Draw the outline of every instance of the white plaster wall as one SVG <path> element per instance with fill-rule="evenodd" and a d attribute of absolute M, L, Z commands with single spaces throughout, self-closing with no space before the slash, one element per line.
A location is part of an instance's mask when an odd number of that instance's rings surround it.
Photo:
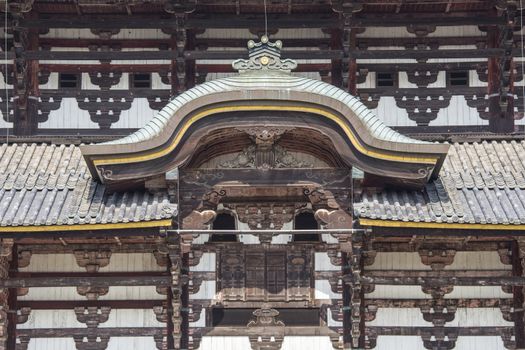
<path fill-rule="evenodd" d="M 166 300 L 165 296 L 157 293 L 155 286 L 116 287 L 118 286 L 110 287 L 107 295 L 100 296 L 99 300 L 121 300 L 125 299 L 136 300 Z M 29 289 L 29 293 L 23 296 L 19 296 L 19 300 L 86 300 L 86 297 L 82 296 L 77 293 L 76 287 L 58 287 L 54 288 L 42 287 L 34 287 Z"/>
<path fill-rule="evenodd" d="M 378 103 L 377 108 L 371 110 L 374 114 L 388 126 L 417 126 L 416 122 L 408 118 L 408 114 L 405 109 L 402 109 L 396 106 L 395 98 L 391 96 L 385 96 L 381 97 Z"/>
<path fill-rule="evenodd" d="M 396 252 L 378 252 L 373 264 L 365 267 L 365 271 L 368 270 L 372 271 L 375 270 L 431 270 L 430 266 L 424 265 L 421 261 L 420 255 L 416 252 L 404 252 L 400 253 Z"/>
<path fill-rule="evenodd" d="M 499 254 L 495 251 L 486 252 L 476 251 L 461 251 L 456 253 L 454 260 L 452 264 L 445 267 L 446 270 L 494 270 L 498 269 L 511 271 L 513 266 L 503 264 L 499 258 Z"/>
<path fill-rule="evenodd" d="M 454 320 L 446 324 L 447 326 L 456 327 L 472 327 L 481 326 L 486 327 L 495 326 L 512 326 L 515 324 L 513 322 L 509 322 L 504 320 L 501 312 L 499 308 L 458 308 L 456 311 Z"/>
<path fill-rule="evenodd" d="M 194 271 L 209 272 L 215 271 L 216 267 L 216 253 L 203 253 L 202 257 L 201 257 L 198 265 L 190 267 L 190 271 Z"/>
<path fill-rule="evenodd" d="M 423 293 L 420 286 L 403 286 L 381 285 L 376 285 L 374 291 L 370 293 L 365 295 L 365 298 L 375 299 L 373 298 L 382 299 L 428 299 L 432 297 L 427 294 Z"/>
<path fill-rule="evenodd" d="M 437 118 L 430 122 L 430 126 L 447 125 L 488 125 L 488 121 L 480 118 L 476 108 L 468 106 L 464 96 L 454 95 L 456 96 L 452 96 L 448 107 L 440 110 L 438 113 Z"/>
<path fill-rule="evenodd" d="M 479 336 L 475 337 L 474 336 L 470 337 L 459 337 L 456 343 L 455 349 L 466 350 L 505 350 L 501 337 L 487 336 Z"/>
<path fill-rule="evenodd" d="M 206 281 L 203 281 L 198 292 L 194 294 L 190 294 L 189 298 L 190 300 L 197 299 L 207 299 L 211 300 L 215 299 L 216 289 L 216 281 L 204 280 Z"/>
<path fill-rule="evenodd" d="M 482 286 L 478 287 L 462 286 L 455 286 L 453 290 L 450 294 L 446 294 L 444 298 L 451 298 L 449 299 L 460 298 L 512 298 L 512 294 L 510 294 L 503 292 L 502 288 L 498 286 Z"/>
<path fill-rule="evenodd" d="M 86 324 L 78 322 L 74 310 L 33 310 L 32 309 L 27 322 L 17 325 L 17 329 L 27 329 L 50 328 L 87 328 Z"/>
<path fill-rule="evenodd" d="M 408 327 L 430 327 L 433 325 L 430 323 L 425 321 L 419 308 L 378 308 L 375 320 L 366 323 L 367 326 Z"/>
<path fill-rule="evenodd" d="M 189 326 L 193 328 L 204 327 L 206 326 L 206 310 L 203 308 L 202 307 L 200 314 L 199 320 L 195 322 L 189 322 Z"/>
<path fill-rule="evenodd" d="M 28 350 L 42 350 L 46 349 L 59 350 L 72 350 L 76 349 L 75 343 L 72 338 L 55 338 L 51 339 L 47 338 L 35 338 L 31 339 L 28 345 Z"/>
<path fill-rule="evenodd" d="M 325 336 L 310 336 L 306 337 L 294 336 L 286 336 L 282 344 L 281 350 L 333 350 L 332 344 L 329 337 Z"/>
<path fill-rule="evenodd" d="M 113 309 L 110 313 L 107 321 L 99 325 L 100 328 L 117 327 L 164 327 L 167 325 L 164 323 L 158 322 L 154 313 L 152 309 Z"/>
<path fill-rule="evenodd" d="M 251 346 L 248 337 L 241 337 L 219 336 L 203 336 L 198 350 L 215 350 L 238 349 L 251 349 Z"/>
<path fill-rule="evenodd" d="M 40 129 L 52 129 L 69 128 L 73 129 L 77 128 L 98 129 L 99 125 L 91 120 L 90 116 L 88 111 L 80 109 L 75 98 L 62 98 L 61 104 L 59 109 L 51 111 L 46 122 L 38 124 Z"/>
<path fill-rule="evenodd" d="M 111 128 L 141 128 L 155 116 L 158 112 L 150 107 L 148 102 L 146 98 L 134 98 L 131 104 L 131 108 L 126 110 L 121 111 L 119 119 L 116 123 L 112 124 Z"/>
<path fill-rule="evenodd" d="M 343 322 L 339 321 L 335 321 L 333 317 L 332 316 L 332 312 L 331 307 L 328 307 L 327 312 L 327 326 L 330 327 L 341 327 L 343 326 Z"/>
<path fill-rule="evenodd" d="M 334 293 L 331 289 L 330 284 L 328 280 L 316 280 L 315 283 L 315 299 L 324 299 L 322 300 L 331 299 L 340 299 L 342 294 L 338 293 Z"/>
<path fill-rule="evenodd" d="M 113 253 L 107 266 L 100 268 L 99 272 L 134 272 L 157 271 L 164 271 L 167 269 L 158 265 L 152 253 Z M 23 272 L 86 272 L 86 268 L 79 267 L 73 254 L 33 254 L 29 266 L 19 269 Z"/>
<path fill-rule="evenodd" d="M 341 267 L 332 264 L 328 255 L 326 252 L 315 252 L 314 265 L 315 272 L 316 271 L 340 271 Z"/>
<path fill-rule="evenodd" d="M 112 339 L 111 337 L 106 350 L 129 350 L 134 349 L 132 350 L 139 349 L 156 349 L 155 341 L 154 341 L 153 337 L 113 337 Z"/>
<path fill-rule="evenodd" d="M 377 339 L 377 344 L 375 348 L 377 350 L 386 350 L 399 349 L 408 350 L 417 349 L 419 350 L 424 349 L 423 342 L 421 337 L 415 336 L 379 336 Z"/>

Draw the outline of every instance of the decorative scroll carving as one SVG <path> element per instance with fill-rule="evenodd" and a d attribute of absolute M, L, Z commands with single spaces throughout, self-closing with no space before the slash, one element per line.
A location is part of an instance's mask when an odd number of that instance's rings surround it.
<path fill-rule="evenodd" d="M 99 86 L 102 91 L 107 91 L 113 86 L 119 83 L 122 76 L 122 72 L 90 72 L 89 75 L 92 84 Z"/>
<path fill-rule="evenodd" d="M 155 90 L 151 90 L 156 94 L 154 95 L 148 95 L 147 98 L 149 106 L 152 109 L 159 111 L 166 106 L 170 99 L 170 95 L 161 91 Z"/>
<path fill-rule="evenodd" d="M 277 145 L 267 148 L 266 145 L 262 146 L 261 145 L 257 146 L 252 145 L 252 146 L 247 147 L 237 154 L 232 160 L 223 162 L 218 165 L 222 168 L 311 168 L 313 164 L 306 162 L 300 161 L 283 147 Z"/>
<path fill-rule="evenodd" d="M 224 205 L 233 210 L 235 210 L 239 221 L 248 224 L 251 230 L 266 230 L 273 229 L 277 231 L 281 229 L 285 223 L 290 222 L 293 218 L 296 208 L 295 203 L 254 203 L 252 204 L 230 204 Z M 258 234 L 254 232 L 259 238 L 262 243 L 270 243 L 274 234 Z"/>
<path fill-rule="evenodd" d="M 77 263 L 80 267 L 84 267 L 88 273 L 93 273 L 98 272 L 100 268 L 108 265 L 110 260 L 111 254 L 111 250 L 76 250 L 74 253 Z"/>
<path fill-rule="evenodd" d="M 431 295 L 433 299 L 443 299 L 446 294 L 450 294 L 453 290 L 453 286 L 451 285 L 448 285 L 444 286 L 437 286 L 439 287 L 433 286 L 422 286 L 422 290 L 425 294 L 429 294 Z"/>
<path fill-rule="evenodd" d="M 111 39 L 112 36 L 117 35 L 120 31 L 121 30 L 116 28 L 114 29 L 106 29 L 96 28 L 92 28 L 91 31 L 92 33 L 102 39 L 107 40 Z"/>
<path fill-rule="evenodd" d="M 488 95 L 483 94 L 481 97 L 475 94 L 471 94 L 465 93 L 464 96 L 468 106 L 476 109 L 481 119 L 488 120 L 490 117 L 489 106 L 489 102 Z"/>
<path fill-rule="evenodd" d="M 18 268 L 24 268 L 28 266 L 29 266 L 32 254 L 33 253 L 29 250 L 23 250 L 18 252 Z"/>
<path fill-rule="evenodd" d="M 410 33 L 414 34 L 418 37 L 422 37 L 429 36 L 427 35 L 436 31 L 436 26 L 434 25 L 408 25 L 406 29 Z"/>
<path fill-rule="evenodd" d="M 255 168 L 255 155 L 256 147 L 253 145 L 246 148 L 239 152 L 235 158 L 229 161 L 223 162 L 220 165 L 220 167 L 225 168 Z"/>
<path fill-rule="evenodd" d="M 16 350 L 27 350 L 31 338 L 27 336 L 18 336 L 17 339 L 18 339 L 18 343 L 16 345 Z"/>
<path fill-rule="evenodd" d="M 90 335 L 86 337 L 78 336 L 73 336 L 77 350 L 104 350 L 107 348 L 110 337 L 108 336 L 99 336 L 96 334 Z"/>
<path fill-rule="evenodd" d="M 47 121 L 49 117 L 50 111 L 54 111 L 59 109 L 61 105 L 62 97 L 58 96 L 48 97 L 39 97 L 38 104 L 38 115 L 37 119 L 38 123 L 42 123 Z"/>
<path fill-rule="evenodd" d="M 23 307 L 17 310 L 17 324 L 22 324 L 27 322 L 29 318 L 31 312 L 31 308 L 29 307 Z"/>
<path fill-rule="evenodd" d="M 168 251 L 164 249 L 161 248 L 154 251 L 153 254 L 157 264 L 158 265 L 162 267 L 167 267 L 168 265 Z"/>
<path fill-rule="evenodd" d="M 97 328 L 100 323 L 104 323 L 108 320 L 111 309 L 110 307 L 106 307 L 102 306 L 103 307 L 75 307 L 74 311 L 78 322 L 83 323 L 89 328 Z"/>
<path fill-rule="evenodd" d="M 432 334 L 423 334 L 422 336 L 423 344 L 425 348 L 430 350 L 437 349 L 454 349 L 456 345 L 457 337 L 458 339 L 458 334 L 452 331 L 448 330 L 445 333 L 445 329 L 441 328 L 436 328 L 432 330 Z"/>
<path fill-rule="evenodd" d="M 159 334 L 155 334 L 157 335 L 154 335 L 154 339 L 156 346 L 157 349 L 160 350 L 168 350 L 167 347 L 167 337 L 163 335 Z"/>
<path fill-rule="evenodd" d="M 418 252 L 421 258 L 422 263 L 426 265 L 431 266 L 432 270 L 443 270 L 445 266 L 449 265 L 453 263 L 456 252 L 456 250 L 448 249 L 439 249 L 434 248 L 430 249 L 419 249 Z"/>
<path fill-rule="evenodd" d="M 325 209 L 320 209 L 315 212 L 315 217 L 325 225 L 327 229 L 351 229 L 353 221 L 352 220 L 352 216 L 348 213 L 342 210 L 334 210 L 330 211 Z"/>
<path fill-rule="evenodd" d="M 103 287 L 81 286 L 77 286 L 77 293 L 80 295 L 84 296 L 89 300 L 98 300 L 99 296 L 106 295 L 109 291 L 109 287 Z"/>
<path fill-rule="evenodd" d="M 445 306 L 443 302 L 431 302 L 434 306 L 426 305 L 420 308 L 423 315 L 424 320 L 432 323 L 436 327 L 441 327 L 445 326 L 445 323 L 453 321 L 455 317 L 456 307 L 449 305 Z"/>
<path fill-rule="evenodd" d="M 396 105 L 400 108 L 406 109 L 409 119 L 410 119 L 416 122 L 418 126 L 428 126 L 431 121 L 437 118 L 438 112 L 442 109 L 448 107 L 450 103 L 451 94 L 443 94 L 440 96 L 429 96 L 407 95 L 395 95 Z"/>
<path fill-rule="evenodd" d="M 156 317 L 157 321 L 162 323 L 166 323 L 168 319 L 168 311 L 166 307 L 164 306 L 154 306 L 153 309 L 153 311 Z"/>
<path fill-rule="evenodd" d="M 191 304 L 191 311 L 189 317 L 189 322 L 196 322 L 200 320 L 201 314 L 203 307 L 204 306 L 199 303 L 195 303 L 195 302 Z"/>
<path fill-rule="evenodd" d="M 505 265 L 512 265 L 512 252 L 507 248 L 501 248 L 497 250 L 500 258 L 501 263 Z"/>
<path fill-rule="evenodd" d="M 335 199 L 333 194 L 329 191 L 321 189 L 304 189 L 303 192 L 308 199 L 311 203 L 314 210 L 321 209 L 339 209 L 339 204 Z M 317 218 L 318 220 L 322 220 L 321 218 Z"/>
<path fill-rule="evenodd" d="M 270 42 L 267 36 L 262 36 L 261 41 L 257 43 L 252 40 L 248 42 L 249 60 L 241 59 L 236 60 L 232 63 L 232 67 L 237 70 L 242 74 L 251 71 L 279 71 L 289 73 L 298 66 L 294 60 L 288 59 L 281 59 L 281 53 L 282 43 L 279 39 L 274 43 Z"/>
<path fill-rule="evenodd" d="M 277 319 L 279 312 L 276 310 L 271 308 L 271 305 L 267 304 L 263 304 L 260 309 L 255 310 L 253 314 L 257 319 L 249 322 L 247 326 L 248 328 L 261 327 L 284 327 L 285 326 L 283 322 Z M 284 337 L 284 328 L 283 331 L 276 334 L 266 334 L 258 336 L 249 336 L 250 343 L 253 350 L 278 350 L 281 348 Z"/>
<path fill-rule="evenodd" d="M 378 104 L 381 97 L 381 94 L 377 94 L 371 93 L 373 94 L 368 93 L 364 93 L 360 92 L 359 95 L 360 100 L 366 107 L 370 109 L 374 109 L 378 107 Z"/>
<path fill-rule="evenodd" d="M 86 97 L 77 97 L 77 102 L 80 109 L 88 111 L 93 122 L 98 123 L 101 129 L 108 129 L 111 125 L 119 120 L 120 114 L 123 110 L 128 110 L 131 108 L 133 97 L 112 97 L 106 94 L 101 94 L 101 96 L 95 99 Z"/>
<path fill-rule="evenodd" d="M 430 84 L 436 82 L 438 77 L 439 71 L 437 70 L 433 70 L 421 71 L 415 70 L 417 71 L 407 71 L 408 81 L 414 84 L 415 84 L 419 87 L 426 87 Z"/>
<path fill-rule="evenodd" d="M 183 220 L 183 225 L 184 229 L 204 230 L 208 228 L 208 226 L 215 218 L 217 214 L 215 211 L 209 210 L 205 210 L 201 212 L 194 210 L 190 215 L 186 216 Z"/>

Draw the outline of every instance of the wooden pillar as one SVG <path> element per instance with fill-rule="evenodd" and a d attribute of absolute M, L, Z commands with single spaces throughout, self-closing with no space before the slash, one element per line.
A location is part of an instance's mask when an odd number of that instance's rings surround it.
<path fill-rule="evenodd" d="M 15 21 L 15 28 L 13 31 L 13 41 L 15 54 L 14 69 L 14 91 L 15 95 L 13 128 L 16 135 L 30 135 L 36 132 L 38 125 L 37 115 L 38 103 L 38 61 L 29 61 L 25 59 L 23 55 L 26 50 L 38 50 L 38 29 L 30 29 L 21 27 L 17 24 L 22 18 L 22 13 L 14 13 Z"/>
<path fill-rule="evenodd" d="M 171 345 L 172 342 L 173 347 L 169 347 L 169 350 L 174 350 L 181 349 L 182 329 L 182 291 L 182 255 L 180 247 L 180 237 L 172 237 L 168 243 L 168 249 L 170 261 L 170 268 L 172 277 L 171 296 L 171 303 L 172 313 L 171 317 L 172 337 L 172 341 L 167 341 Z"/>
<path fill-rule="evenodd" d="M 501 17 L 504 17 L 505 21 L 504 25 L 489 27 L 487 35 L 488 44 L 489 48 L 499 48 L 504 50 L 503 55 L 496 58 L 489 58 L 488 67 L 488 83 L 489 105 L 489 125 L 492 132 L 499 133 L 509 133 L 514 131 L 514 119 L 513 86 L 514 75 L 512 50 L 514 45 L 513 35 L 517 10 L 517 4 L 513 1 L 502 1 L 496 6 Z"/>
<path fill-rule="evenodd" d="M 10 308 L 9 301 L 9 290 L 3 287 L 0 291 L 0 350 L 5 350 L 12 349 L 9 345 L 9 338 L 15 338 L 16 334 L 9 334 L 10 329 L 9 325 L 11 317 L 9 315 Z M 4 239 L 0 241 L 0 279 L 8 279 L 9 276 L 10 262 L 12 258 L 13 244 L 12 240 Z M 11 327 L 12 330 L 15 327 Z"/>
<path fill-rule="evenodd" d="M 343 88 L 343 76 L 342 59 L 332 59 L 331 64 L 331 84 L 338 87 Z M 330 32 L 331 37 L 330 44 L 330 48 L 333 50 L 342 50 L 342 29 L 332 29 Z"/>
<path fill-rule="evenodd" d="M 521 287 L 513 287 L 514 306 L 513 304 L 515 310 L 521 310 L 515 314 L 515 341 L 517 350 L 525 348 L 525 287 L 521 286 Z M 520 276 L 525 276 L 525 237 L 518 237 L 512 249 L 512 257 L 513 275 Z"/>

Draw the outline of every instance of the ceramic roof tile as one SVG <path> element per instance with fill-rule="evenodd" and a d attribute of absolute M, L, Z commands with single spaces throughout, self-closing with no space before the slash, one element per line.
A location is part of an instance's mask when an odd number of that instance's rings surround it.
<path fill-rule="evenodd" d="M 355 212 L 358 217 L 371 219 L 378 218 L 376 206 L 382 211 L 396 213 L 382 220 L 417 222 L 430 222 L 496 224 L 525 224 L 525 142 L 521 141 L 484 142 L 456 144 L 452 144 L 438 179 L 426 185 L 423 191 L 413 191 L 409 192 L 392 189 L 385 190 L 380 193 L 364 193 L 361 202 L 355 203 Z M 397 198 L 393 202 L 384 198 Z M 373 206 L 370 204 L 373 199 L 377 201 Z"/>
<path fill-rule="evenodd" d="M 176 206 L 168 201 L 167 194 L 154 197 L 146 197 L 139 191 L 132 191 L 113 195 L 105 193 L 104 186 L 92 180 L 80 151 L 76 146 L 55 145 L 17 144 L 10 145 L 2 144 L 0 148 L 0 226 L 82 225 L 107 222 L 116 223 L 151 220 L 170 219 L 176 214 Z M 133 216 L 147 207 L 149 214 L 138 219 Z"/>

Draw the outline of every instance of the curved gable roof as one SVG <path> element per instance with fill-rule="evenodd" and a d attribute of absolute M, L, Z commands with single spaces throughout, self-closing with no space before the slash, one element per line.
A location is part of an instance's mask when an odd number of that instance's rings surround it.
<path fill-rule="evenodd" d="M 129 136 L 111 142 L 82 146 L 82 152 L 94 177 L 106 183 L 132 180 L 137 177 L 153 176 L 183 164 L 194 147 L 196 140 L 203 136 L 204 129 L 228 125 L 228 119 L 217 117 L 232 112 L 256 112 L 260 113 L 282 111 L 284 120 L 309 128 L 326 129 L 340 153 L 348 154 L 347 161 L 370 173 L 403 181 L 423 183 L 436 176 L 447 152 L 449 146 L 411 139 L 389 128 L 355 97 L 339 88 L 324 82 L 290 75 L 288 70 L 296 64 L 290 60 L 281 60 L 279 53 L 275 54 L 275 44 L 266 42 L 266 46 L 252 43 L 249 60 L 240 60 L 233 63 L 242 71 L 238 76 L 211 81 L 195 87 L 181 94 L 168 103 L 155 117 L 142 128 Z M 308 122 L 293 119 L 284 112 L 296 112 L 315 117 Z M 247 115 L 243 121 L 250 123 L 268 123 L 260 118 L 251 120 Z M 229 126 L 235 126 L 236 121 L 231 118 Z"/>

